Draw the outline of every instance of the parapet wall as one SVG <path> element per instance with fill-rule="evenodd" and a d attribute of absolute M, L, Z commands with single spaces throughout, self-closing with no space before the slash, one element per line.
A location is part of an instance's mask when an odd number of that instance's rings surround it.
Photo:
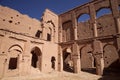
<path fill-rule="evenodd" d="M 11 31 L 24 34 L 30 36 L 35 36 L 35 34 L 39 28 L 40 31 L 41 29 L 40 23 L 41 25 L 40 21 L 39 21 L 35 19 L 31 19 L 29 16 L 25 15 L 22 14 L 15 10 L 11 9 L 7 7 L 0 6 L 0 29 L 10 30 Z"/>

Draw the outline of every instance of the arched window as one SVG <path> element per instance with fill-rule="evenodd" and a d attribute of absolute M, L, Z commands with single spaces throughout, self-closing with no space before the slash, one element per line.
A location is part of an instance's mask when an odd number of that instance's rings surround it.
<path fill-rule="evenodd" d="M 78 22 L 84 22 L 90 19 L 90 18 L 89 14 L 82 14 L 82 15 L 78 17 Z"/>
<path fill-rule="evenodd" d="M 54 70 L 55 68 L 55 63 L 56 59 L 53 55 L 51 58 L 51 64 L 52 62 L 51 66 Z"/>
<path fill-rule="evenodd" d="M 16 44 L 14 45 L 12 45 L 8 50 L 10 58 L 9 60 L 8 69 L 13 70 L 17 69 L 19 65 L 18 66 L 19 58 L 19 57 L 23 50 L 22 47 Z"/>
<path fill-rule="evenodd" d="M 47 40 L 49 41 L 53 40 L 54 42 L 55 36 L 55 31 L 56 33 L 55 29 L 55 25 L 53 21 L 52 20 L 48 20 L 47 22 L 49 26 L 50 35 L 48 32 L 47 37 L 48 35 Z"/>
<path fill-rule="evenodd" d="M 62 24 L 63 34 L 63 41 L 67 41 L 74 40 L 74 30 L 72 26 L 72 21 L 67 21 Z"/>
<path fill-rule="evenodd" d="M 110 14 L 111 12 L 112 11 L 108 8 L 103 8 L 99 10 L 98 9 L 96 16 L 97 14 L 97 18 L 102 16 L 106 14 Z"/>
<path fill-rule="evenodd" d="M 51 41 L 52 30 L 49 26 L 47 34 L 47 41 Z"/>

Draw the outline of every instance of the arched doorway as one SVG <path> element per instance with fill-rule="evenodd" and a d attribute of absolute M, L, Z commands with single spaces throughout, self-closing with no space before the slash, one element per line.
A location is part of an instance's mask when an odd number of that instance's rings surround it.
<path fill-rule="evenodd" d="M 67 48 L 63 50 L 63 70 L 69 72 L 73 72 L 73 63 L 71 55 L 71 49 Z"/>
<path fill-rule="evenodd" d="M 90 73 L 94 73 L 94 75 L 96 70 L 95 65 L 95 60 L 92 53 L 93 49 L 92 49 L 91 45 L 86 45 L 82 47 L 81 46 L 80 52 L 81 66 L 82 71 L 89 72 Z"/>
<path fill-rule="evenodd" d="M 8 69 L 11 70 L 16 70 L 19 66 L 21 64 L 18 63 L 20 59 L 19 57 L 20 57 L 23 50 L 22 50 L 21 46 L 20 46 L 16 44 L 12 46 L 8 49 L 9 55 L 9 60 Z"/>
<path fill-rule="evenodd" d="M 105 74 L 110 72 L 114 71 L 117 72 L 115 71 L 120 71 L 119 68 L 120 67 L 119 63 L 120 65 L 119 61 L 119 57 L 118 53 L 116 49 L 113 45 L 109 44 L 108 44 L 103 47 L 104 53 L 103 55 L 104 59 L 104 68 L 105 66 L 104 71 Z"/>
<path fill-rule="evenodd" d="M 41 69 L 42 56 L 41 50 L 37 47 L 34 47 L 31 51 L 32 56 L 31 61 L 31 66 L 34 68 L 38 68 L 40 71 Z"/>
<path fill-rule="evenodd" d="M 8 49 L 8 55 L 7 55 L 8 58 L 6 60 L 7 65 L 4 65 L 4 67 L 6 67 L 6 68 L 4 68 L 4 70 L 3 71 L 5 71 L 6 75 L 9 75 L 9 76 L 14 76 L 21 73 L 19 71 L 21 70 L 21 63 L 20 62 L 23 59 L 21 58 L 22 57 L 23 50 L 21 46 L 17 44 L 11 46 L 10 48 Z M 5 69 L 7 68 L 7 71 Z M 7 66 L 7 67 L 6 66 Z"/>

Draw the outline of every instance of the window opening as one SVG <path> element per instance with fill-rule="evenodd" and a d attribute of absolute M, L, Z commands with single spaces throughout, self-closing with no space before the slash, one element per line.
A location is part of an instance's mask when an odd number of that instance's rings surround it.
<path fill-rule="evenodd" d="M 78 22 L 84 22 L 90 19 L 90 16 L 88 14 L 84 14 L 79 17 L 78 18 Z"/>
<path fill-rule="evenodd" d="M 39 30 L 38 30 L 35 35 L 35 37 L 39 38 L 41 33 L 43 32 Z"/>
<path fill-rule="evenodd" d="M 103 16 L 103 15 L 111 13 L 111 10 L 108 8 L 102 8 L 104 9 L 100 9 L 97 13 L 97 18 Z"/>
<path fill-rule="evenodd" d="M 37 68 L 37 65 L 38 57 L 34 51 L 30 52 L 32 53 L 32 61 L 31 65 L 35 68 Z"/>
<path fill-rule="evenodd" d="M 54 70 L 55 68 L 55 62 L 56 60 L 54 56 L 52 56 L 51 59 L 51 64 L 52 62 L 51 66 Z"/>
<path fill-rule="evenodd" d="M 10 58 L 9 63 L 9 69 L 16 69 L 17 67 L 17 58 Z"/>
<path fill-rule="evenodd" d="M 51 36 L 48 32 L 47 35 L 47 41 L 51 41 Z"/>

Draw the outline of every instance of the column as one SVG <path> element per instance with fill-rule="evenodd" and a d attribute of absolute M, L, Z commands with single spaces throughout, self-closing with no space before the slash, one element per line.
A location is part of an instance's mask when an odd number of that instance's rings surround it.
<path fill-rule="evenodd" d="M 77 34 L 77 20 L 75 12 L 73 10 L 72 15 L 72 22 L 74 30 L 74 39 L 77 40 L 78 39 Z"/>
<path fill-rule="evenodd" d="M 95 9 L 94 4 L 91 3 L 89 9 L 90 7 L 90 18 L 91 16 L 90 22 L 91 20 L 90 24 L 93 28 L 94 37 L 98 37 L 97 28 L 96 16 L 96 12 Z"/>
<path fill-rule="evenodd" d="M 119 56 L 119 63 L 120 61 L 120 36 L 119 36 L 116 41 L 117 41 L 117 49 Z"/>
<path fill-rule="evenodd" d="M 104 59 L 99 57 L 101 56 L 99 55 L 96 59 L 95 57 L 96 65 L 96 74 L 99 75 L 103 75 L 104 65 Z"/>
<path fill-rule="evenodd" d="M 0 65 L 1 63 L 0 68 L 0 78 L 4 77 L 7 69 L 6 70 L 6 66 L 8 66 L 7 61 L 7 55 L 5 54 L 1 54 L 0 57 Z"/>
<path fill-rule="evenodd" d="M 59 19 L 59 23 L 58 34 L 59 34 L 58 37 L 58 42 L 62 42 L 63 39 L 62 34 L 62 21 L 60 16 Z"/>
<path fill-rule="evenodd" d="M 116 20 L 117 26 L 118 30 L 117 28 L 118 32 L 116 33 L 120 34 L 120 18 L 117 18 Z"/>
<path fill-rule="evenodd" d="M 93 48 L 94 52 L 93 50 L 93 55 L 95 59 L 96 65 L 96 74 L 98 75 L 102 75 L 103 74 L 104 66 L 103 52 L 103 50 L 102 43 L 99 41 L 95 40 L 93 43 Z"/>
<path fill-rule="evenodd" d="M 25 75 L 30 73 L 31 61 L 31 55 L 30 44 L 31 44 L 29 40 L 29 38 L 27 42 L 25 42 L 24 47 L 24 52 L 22 56 L 22 61 L 20 65 L 21 65 L 20 68 L 21 66 L 20 70 L 22 71 L 22 73 L 21 75 Z"/>
<path fill-rule="evenodd" d="M 29 55 L 30 53 L 30 43 L 31 45 L 29 38 L 27 42 L 25 42 L 24 47 L 24 53 L 25 55 Z"/>
<path fill-rule="evenodd" d="M 63 71 L 63 58 L 62 53 L 62 49 L 60 45 L 58 45 L 58 71 Z"/>
<path fill-rule="evenodd" d="M 119 35 L 120 33 L 120 20 L 119 9 L 118 0 L 110 0 L 112 11 L 113 16 L 116 24 L 117 32 Z M 116 42 L 117 40 L 117 46 L 119 57 L 119 61 L 120 59 L 120 35 L 118 36 Z"/>
<path fill-rule="evenodd" d="M 80 73 L 81 69 L 80 57 L 79 48 L 78 44 L 76 42 L 74 43 L 72 49 L 73 47 L 73 63 L 74 73 Z"/>
<path fill-rule="evenodd" d="M 113 16 L 115 20 L 118 32 L 116 33 L 120 34 L 120 21 L 119 16 L 120 18 L 119 13 L 119 9 L 118 0 L 110 0 L 111 7 Z"/>

